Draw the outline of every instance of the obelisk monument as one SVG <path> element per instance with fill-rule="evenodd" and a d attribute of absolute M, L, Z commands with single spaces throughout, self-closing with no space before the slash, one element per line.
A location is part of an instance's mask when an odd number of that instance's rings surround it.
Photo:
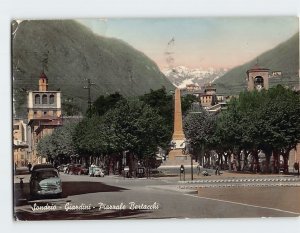
<path fill-rule="evenodd" d="M 188 158 L 191 156 L 185 155 L 183 154 L 183 150 L 185 147 L 185 136 L 183 130 L 182 118 L 181 99 L 180 89 L 177 88 L 175 91 L 175 95 L 174 114 L 174 129 L 172 139 L 172 143 L 171 141 L 172 146 L 168 156 L 168 164 L 177 165 L 184 164 L 188 163 Z"/>

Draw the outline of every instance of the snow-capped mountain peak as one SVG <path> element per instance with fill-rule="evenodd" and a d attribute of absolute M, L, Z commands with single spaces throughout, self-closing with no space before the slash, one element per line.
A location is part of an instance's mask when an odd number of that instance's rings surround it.
<path fill-rule="evenodd" d="M 223 75 L 225 73 L 225 69 L 218 69 L 218 70 L 213 68 L 205 69 L 199 68 L 189 69 L 188 67 L 182 66 L 176 66 L 178 67 L 162 69 L 162 72 L 174 85 L 181 88 L 186 87 L 187 84 L 197 84 L 200 86 L 210 82 L 213 82 Z"/>

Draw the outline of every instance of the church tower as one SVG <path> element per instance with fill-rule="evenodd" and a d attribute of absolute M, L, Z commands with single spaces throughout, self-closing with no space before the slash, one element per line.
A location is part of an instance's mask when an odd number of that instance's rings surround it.
<path fill-rule="evenodd" d="M 28 124 L 30 131 L 30 137 L 29 141 L 31 149 L 31 158 L 32 163 L 41 163 L 45 162 L 45 155 L 39 155 L 37 152 L 37 145 L 40 140 L 45 136 L 52 133 L 55 128 L 62 125 L 62 121 L 61 98 L 61 92 L 48 90 L 48 79 L 46 75 L 43 71 L 40 75 L 38 83 L 38 90 L 28 92 L 27 101 L 28 120 Z"/>
<path fill-rule="evenodd" d="M 48 79 L 44 72 L 43 70 L 39 78 L 39 86 L 38 91 L 29 91 L 28 94 L 28 120 L 44 117 L 43 118 L 53 117 L 51 118 L 61 117 L 61 92 L 59 91 L 49 91 L 48 88 Z"/>
<path fill-rule="evenodd" d="M 39 81 L 39 91 L 43 92 L 48 91 L 48 79 L 44 72 L 45 71 L 43 71 L 40 76 Z"/>
<path fill-rule="evenodd" d="M 263 89 L 266 89 L 266 91 L 269 87 L 269 69 L 263 68 L 258 65 L 258 62 L 257 64 L 248 70 L 247 71 L 247 83 L 248 91 L 258 90 L 259 91 Z"/>

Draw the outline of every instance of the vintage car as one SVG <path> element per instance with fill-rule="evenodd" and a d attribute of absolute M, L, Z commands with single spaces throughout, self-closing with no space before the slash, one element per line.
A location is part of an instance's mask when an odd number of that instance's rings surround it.
<path fill-rule="evenodd" d="M 40 169 L 49 168 L 53 168 L 54 170 L 54 166 L 51 164 L 37 164 L 33 166 L 31 170 L 33 172 L 36 170 Z"/>
<path fill-rule="evenodd" d="M 30 194 L 32 197 L 43 196 L 50 196 L 56 195 L 54 196 L 61 197 L 62 195 L 62 182 L 59 176 L 57 169 L 48 167 L 48 168 L 37 168 L 32 171 L 29 184 L 30 186 Z"/>
<path fill-rule="evenodd" d="M 93 166 L 89 167 L 89 176 L 102 177 L 104 177 L 104 172 L 100 167 L 96 166 Z"/>

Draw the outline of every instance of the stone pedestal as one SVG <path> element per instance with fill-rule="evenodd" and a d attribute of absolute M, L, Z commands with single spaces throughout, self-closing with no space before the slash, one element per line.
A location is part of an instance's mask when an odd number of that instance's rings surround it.
<path fill-rule="evenodd" d="M 188 156 L 189 157 L 188 155 L 184 155 L 182 152 L 182 149 L 175 149 L 173 150 L 172 150 L 169 152 L 168 159 L 174 161 L 174 160 L 178 161 L 182 161 L 187 160 Z"/>
<path fill-rule="evenodd" d="M 190 165 L 191 163 L 191 157 L 189 155 L 185 155 L 182 153 L 182 149 L 173 149 L 175 150 L 171 150 L 168 155 L 168 159 L 165 165 Z"/>

